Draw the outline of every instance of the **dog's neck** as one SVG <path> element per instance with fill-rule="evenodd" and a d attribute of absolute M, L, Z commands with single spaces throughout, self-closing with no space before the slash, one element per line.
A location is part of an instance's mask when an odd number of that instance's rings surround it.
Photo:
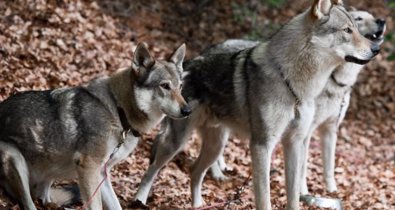
<path fill-rule="evenodd" d="M 135 75 L 133 75 L 130 68 L 128 69 L 121 70 L 117 72 L 109 78 L 109 87 L 112 94 L 113 95 L 117 105 L 123 111 L 130 126 L 134 130 L 139 133 L 145 133 L 148 129 L 146 124 L 149 119 L 148 117 L 148 113 L 146 113 L 139 108 L 136 102 L 136 97 L 134 89 L 135 89 L 136 81 Z M 118 116 L 122 117 L 122 113 L 120 113 L 118 108 Z"/>
<path fill-rule="evenodd" d="M 276 70 L 280 71 L 284 78 L 288 80 L 291 87 L 300 100 L 313 99 L 321 93 L 331 74 L 337 66 L 341 65 L 343 60 L 333 55 L 333 52 L 328 52 L 328 49 L 321 49 L 316 46 L 310 41 L 310 37 L 306 36 L 304 31 L 301 29 L 294 32 L 292 35 L 285 33 L 287 30 L 280 32 L 273 39 L 269 41 L 266 53 L 266 57 L 271 60 L 271 63 L 275 63 L 282 68 Z"/>
<path fill-rule="evenodd" d="M 332 95 L 342 95 L 347 91 L 355 84 L 357 80 L 357 76 L 358 76 L 363 67 L 363 65 L 356 64 L 352 63 L 345 63 L 345 64 L 338 66 L 331 75 L 330 79 L 327 83 L 325 87 L 325 92 Z"/>
<path fill-rule="evenodd" d="M 136 137 L 140 137 L 141 135 L 142 134 L 131 126 L 128 120 L 125 112 L 121 107 L 117 107 L 117 110 L 118 116 L 120 120 L 123 130 L 123 132 L 130 132 Z"/>
<path fill-rule="evenodd" d="M 336 68 L 334 72 L 332 73 L 333 77 L 333 79 L 335 79 L 337 83 L 340 83 L 344 85 L 345 86 L 353 86 L 356 82 L 359 74 L 363 68 L 365 66 L 361 65 L 352 63 L 346 63 Z"/>

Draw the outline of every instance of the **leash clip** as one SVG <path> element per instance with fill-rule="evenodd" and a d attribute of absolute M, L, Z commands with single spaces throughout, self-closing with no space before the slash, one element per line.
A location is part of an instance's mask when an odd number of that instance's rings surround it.
<path fill-rule="evenodd" d="M 113 151 L 110 155 L 109 159 L 111 159 L 114 155 L 119 149 L 125 141 L 128 133 L 130 132 L 130 129 L 126 130 L 123 130 L 121 133 L 121 137 L 119 142 L 116 147 L 115 147 Z"/>
<path fill-rule="evenodd" d="M 127 134 L 132 130 L 130 129 L 126 130 L 123 130 L 121 133 L 121 143 L 123 143 L 126 139 Z"/>

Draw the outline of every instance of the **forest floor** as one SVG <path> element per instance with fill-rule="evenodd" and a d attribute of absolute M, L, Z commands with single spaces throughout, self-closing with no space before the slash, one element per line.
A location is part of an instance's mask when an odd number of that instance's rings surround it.
<path fill-rule="evenodd" d="M 122 0 L 16 0 L 12 1 L 0 1 L 0 102 L 15 92 L 33 89 L 37 90 L 80 85 L 96 77 L 109 74 L 121 67 L 125 67 L 131 64 L 132 53 L 139 41 L 146 41 L 157 57 L 165 57 L 180 44 L 186 42 L 188 51 L 187 57 L 192 58 L 209 45 L 231 38 L 248 38 L 265 40 L 277 29 L 291 18 L 308 7 L 310 1 L 303 0 L 289 1 L 281 7 L 267 6 L 255 0 L 242 4 L 243 0 L 227 0 L 219 1 L 197 0 L 188 1 Z M 354 88 L 351 104 L 346 118 L 340 127 L 336 155 L 336 178 L 339 190 L 335 193 L 327 193 L 323 181 L 323 170 L 319 142 L 315 136 L 312 142 L 309 167 L 308 185 L 310 190 L 314 195 L 341 199 L 345 209 L 395 209 L 395 63 L 386 59 L 394 52 L 394 36 L 391 41 L 384 43 L 381 53 L 366 66 Z M 155 182 L 147 205 L 151 209 L 186 209 L 191 207 L 190 186 L 188 167 L 198 155 L 200 143 L 199 139 L 195 134 L 184 150 L 160 172 Z M 215 204 L 225 201 L 235 193 L 238 187 L 246 187 L 240 197 L 241 203 L 233 203 L 226 209 L 254 209 L 253 198 L 250 161 L 247 142 L 232 138 L 225 150 L 225 160 L 232 170 L 227 173 L 229 180 L 217 183 L 208 175 L 204 182 L 202 193 L 207 204 Z M 124 209 L 136 208 L 132 204 L 132 200 L 142 176 L 149 163 L 149 152 L 153 139 L 152 135 L 145 137 L 132 155 L 113 169 L 113 185 Z M 283 209 L 286 203 L 282 149 L 277 149 L 273 161 L 274 172 L 271 176 L 271 196 L 274 209 Z M 385 1 L 365 1 L 351 0 L 346 2 L 359 9 L 363 9 L 386 19 L 389 33 L 394 31 L 394 11 L 388 8 Z M 18 209 L 17 205 L 0 192 L 0 209 Z M 40 209 L 49 209 L 53 207 L 39 205 Z M 303 204 L 303 209 L 313 209 Z"/>

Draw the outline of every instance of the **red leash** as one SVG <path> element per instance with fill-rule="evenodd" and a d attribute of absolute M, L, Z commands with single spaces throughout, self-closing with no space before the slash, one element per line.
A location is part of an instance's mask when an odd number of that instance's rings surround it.
<path fill-rule="evenodd" d="M 97 193 L 104 182 L 107 178 L 108 176 L 107 169 L 107 165 L 111 158 L 111 154 L 110 157 L 106 162 L 104 165 L 104 171 L 105 169 L 104 174 L 105 174 L 104 177 L 99 184 L 94 192 L 90 197 L 86 203 L 85 203 L 81 209 L 83 210 L 87 209 L 87 208 L 92 202 L 94 197 Z"/>
<path fill-rule="evenodd" d="M 83 210 L 87 209 L 92 202 L 94 197 L 98 192 L 101 187 L 106 179 L 108 178 L 107 167 L 107 165 L 114 155 L 119 149 L 122 144 L 123 144 L 126 137 L 128 131 L 123 131 L 122 134 L 122 139 L 114 149 L 112 153 L 110 155 L 107 161 L 105 162 L 104 167 L 104 176 L 103 178 L 92 195 L 90 196 L 88 200 L 81 208 L 81 210 Z"/>

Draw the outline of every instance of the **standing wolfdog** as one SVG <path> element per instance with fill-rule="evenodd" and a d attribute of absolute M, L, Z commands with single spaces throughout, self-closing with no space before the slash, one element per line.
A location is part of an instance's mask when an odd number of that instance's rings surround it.
<path fill-rule="evenodd" d="M 184 64 L 185 75 L 183 94 L 192 107 L 193 113 L 187 121 L 166 120 L 162 134 L 158 136 L 153 161 L 142 180 L 136 199 L 145 203 L 154 178 L 158 172 L 183 146 L 195 127 L 203 139 L 202 148 L 206 153 L 200 155 L 191 169 L 192 206 L 196 207 L 204 204 L 201 195 L 201 185 L 206 171 L 222 152 L 226 142 L 223 137 L 224 131 L 230 129 L 240 137 L 250 139 L 250 147 L 252 158 L 253 179 L 256 209 L 271 209 L 269 175 L 270 157 L 275 146 L 281 139 L 284 147 L 286 176 L 287 209 L 299 209 L 300 180 L 304 159 L 303 142 L 307 135 L 313 119 L 315 107 L 314 99 L 320 94 L 334 69 L 345 62 L 366 63 L 378 53 L 380 47 L 360 35 L 353 19 L 343 6 L 341 1 L 315 0 L 310 9 L 294 18 L 273 36 L 268 43 L 234 53 L 217 54 L 207 57 L 201 56 Z M 199 129 L 204 127 L 204 133 Z"/>
<path fill-rule="evenodd" d="M 315 101 L 316 105 L 316 111 L 310 132 L 305 144 L 306 148 L 306 162 L 304 166 L 304 170 L 302 179 L 301 194 L 308 194 L 306 180 L 307 168 L 308 146 L 312 132 L 318 128 L 320 136 L 324 170 L 324 179 L 328 191 L 332 192 L 337 190 L 336 183 L 334 178 L 335 158 L 335 152 L 337 137 L 336 133 L 339 125 L 343 120 L 349 104 L 351 89 L 355 82 L 359 73 L 362 69 L 363 65 L 352 63 L 345 63 L 335 69 L 322 92 Z M 365 11 L 358 11 L 353 8 L 350 12 L 356 23 L 361 34 L 372 41 L 380 45 L 384 42 L 384 34 L 386 27 L 385 20 L 376 17 Z M 212 54 L 228 52 L 235 52 L 256 46 L 261 42 L 248 40 L 235 39 L 229 40 L 222 43 L 214 45 L 203 51 L 203 56 L 208 56 Z M 211 167 L 211 171 L 214 178 L 218 180 L 227 179 L 221 171 L 227 168 L 222 155 L 217 162 Z M 200 152 L 205 154 L 205 151 Z"/>
<path fill-rule="evenodd" d="M 31 210 L 36 209 L 31 196 L 42 199 L 46 203 L 51 201 L 50 188 L 55 178 L 71 178 L 77 176 L 82 197 L 86 208 L 94 210 L 102 209 L 102 199 L 105 209 L 122 209 L 111 185 L 110 177 L 106 178 L 100 191 L 93 197 L 96 188 L 113 166 L 131 153 L 137 144 L 139 135 L 149 130 L 159 123 L 165 115 L 174 118 L 183 118 L 190 114 L 190 109 L 181 95 L 181 84 L 182 64 L 185 53 L 185 44 L 178 48 L 168 61 L 160 61 L 153 58 L 144 44 L 139 44 L 134 54 L 134 59 L 131 68 L 124 69 L 109 77 L 97 79 L 84 86 L 43 91 L 32 91 L 20 93 L 10 97 L 0 104 L 0 182 L 9 194 L 18 201 L 22 208 Z"/>

